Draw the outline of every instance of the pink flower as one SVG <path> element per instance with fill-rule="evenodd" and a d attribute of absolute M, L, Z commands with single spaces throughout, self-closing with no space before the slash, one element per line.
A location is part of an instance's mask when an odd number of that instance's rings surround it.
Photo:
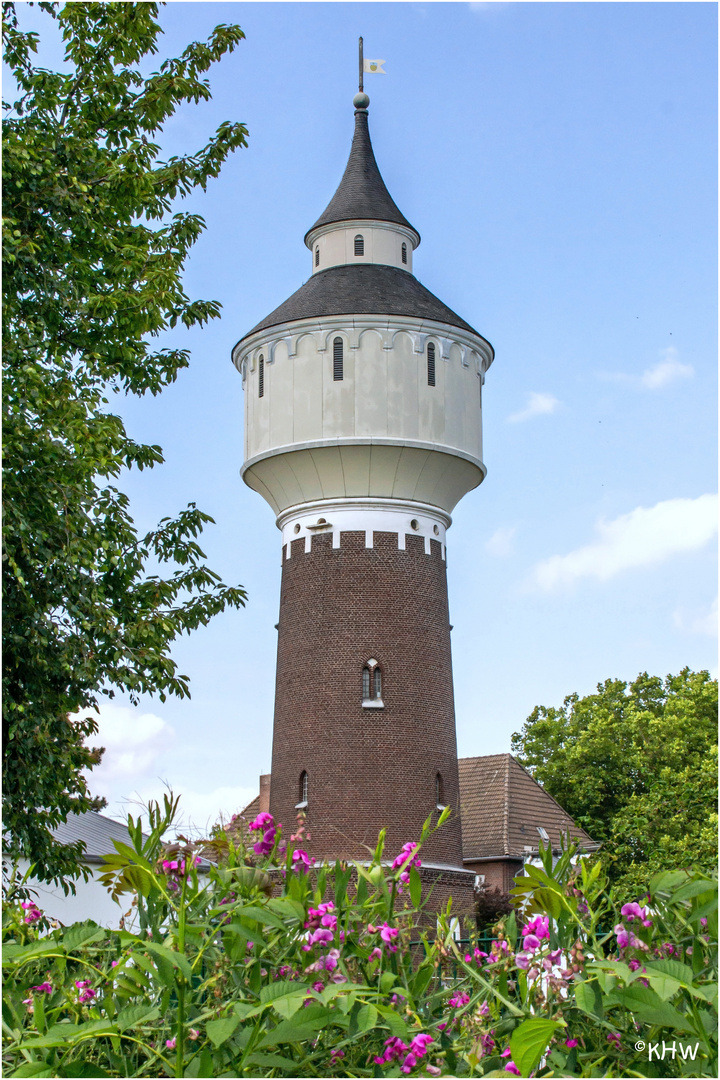
<path fill-rule="evenodd" d="M 318 980 L 312 984 L 312 989 L 319 993 L 324 989 L 324 985 L 322 981 Z"/>
<path fill-rule="evenodd" d="M 200 1033 L 198 1029 L 190 1028 L 188 1034 L 188 1039 L 191 1041 L 196 1041 L 199 1039 Z"/>
<path fill-rule="evenodd" d="M 380 929 L 380 936 L 383 941 L 388 944 L 392 943 L 399 933 L 399 929 L 391 927 L 385 922 Z"/>
<path fill-rule="evenodd" d="M 23 999 L 22 1003 L 27 1006 L 27 1011 L 30 1015 L 34 1013 L 34 1003 L 32 998 L 27 999 Z"/>
<path fill-rule="evenodd" d="M 482 1049 L 484 1054 L 488 1054 L 491 1053 L 495 1046 L 495 1041 L 493 1037 L 493 1032 L 482 1034 L 480 1040 Z"/>
<path fill-rule="evenodd" d="M 607 1041 L 613 1045 L 614 1049 L 618 1050 L 620 1049 L 621 1037 L 619 1033 L 612 1033 L 607 1036 Z"/>
<path fill-rule="evenodd" d="M 454 1008 L 458 1008 L 462 1007 L 468 1003 L 470 999 L 470 995 L 467 993 L 461 992 L 448 999 L 448 1005 Z"/>
<path fill-rule="evenodd" d="M 505 1070 L 515 1076 L 521 1076 L 521 1073 L 513 1061 L 509 1061 L 505 1066 Z"/>
<path fill-rule="evenodd" d="M 501 1058 L 506 1058 L 511 1056 L 511 1051 L 509 1047 L 505 1047 L 507 1048 L 500 1054 Z"/>
<path fill-rule="evenodd" d="M 368 962 L 373 962 L 373 961 L 382 959 L 382 949 L 379 947 L 375 947 L 370 953 L 368 957 Z"/>
<path fill-rule="evenodd" d="M 707 918 L 705 917 L 701 917 L 699 921 L 701 925 L 704 929 L 707 925 Z"/>
<path fill-rule="evenodd" d="M 42 912 L 33 901 L 26 902 L 22 902 L 21 906 L 26 912 L 24 919 L 25 924 L 31 924 L 42 918 Z"/>
<path fill-rule="evenodd" d="M 316 908 L 309 908 L 308 913 L 308 918 L 304 925 L 304 929 L 314 929 L 321 925 L 334 930 L 337 923 L 337 917 L 331 913 L 334 909 L 334 905 L 331 901 L 326 903 L 322 903 Z"/>
<path fill-rule="evenodd" d="M 48 980 L 39 984 L 33 986 L 32 985 L 30 989 L 38 993 L 45 993 L 49 994 L 53 992 L 53 986 Z"/>
<path fill-rule="evenodd" d="M 261 812 L 249 825 L 248 827 L 250 831 L 265 831 L 265 826 L 272 826 L 274 822 L 273 816 L 267 812 Z"/>
<path fill-rule="evenodd" d="M 628 966 L 631 971 L 637 971 L 640 967 L 640 963 L 636 959 L 632 958 L 628 961 Z"/>
<path fill-rule="evenodd" d="M 537 916 L 524 927 L 521 932 L 524 937 L 531 935 L 540 940 L 549 940 L 549 918 L 546 916 Z"/>
<path fill-rule="evenodd" d="M 478 1014 L 481 1016 L 485 1016 L 489 1015 L 490 1010 L 487 1001 L 483 1001 L 480 1005 L 478 1009 Z"/>
<path fill-rule="evenodd" d="M 570 1049 L 571 1049 L 579 1045 L 579 1040 L 570 1038 L 565 1040 L 565 1046 Z"/>
<path fill-rule="evenodd" d="M 293 868 L 297 871 L 309 869 L 311 865 L 311 859 L 305 851 L 299 849 L 295 849 L 292 854 L 292 858 Z"/>
<path fill-rule="evenodd" d="M 329 944 L 333 941 L 334 935 L 332 931 L 325 928 L 321 927 L 314 931 L 308 941 L 309 946 L 320 944 L 324 945 Z"/>
<path fill-rule="evenodd" d="M 337 1059 L 341 1058 L 345 1056 L 344 1050 L 340 1049 L 331 1049 L 330 1054 L 333 1061 Z"/>
<path fill-rule="evenodd" d="M 414 1037 L 410 1045 L 410 1051 L 418 1056 L 422 1057 L 427 1052 L 428 1048 L 434 1041 L 433 1037 L 428 1034 L 422 1033 Z"/>
<path fill-rule="evenodd" d="M 540 945 L 540 940 L 535 934 L 528 933 L 525 937 L 523 943 L 524 947 L 532 951 L 536 950 Z"/>
<path fill-rule="evenodd" d="M 338 984 L 343 983 L 348 981 L 346 976 L 340 971 L 337 971 L 332 974 L 330 978 L 332 982 Z"/>
<path fill-rule="evenodd" d="M 517 967 L 523 970 L 527 970 L 529 968 L 532 958 L 532 954 L 530 953 L 521 952 L 516 954 L 515 959 Z"/>
<path fill-rule="evenodd" d="M 171 1039 L 166 1040 L 166 1047 L 171 1050 L 176 1049 L 176 1036 Z"/>
<path fill-rule="evenodd" d="M 426 1064 L 426 1072 L 433 1076 L 441 1076 L 441 1069 L 437 1067 L 430 1064 Z"/>
<path fill-rule="evenodd" d="M 614 928 L 614 932 L 617 937 L 617 944 L 620 949 L 629 948 L 627 947 L 645 949 L 648 947 L 631 931 L 624 928 L 622 924 L 617 924 Z"/>
<path fill-rule="evenodd" d="M 264 833 L 262 839 L 253 845 L 253 849 L 256 854 L 263 855 L 271 854 L 274 845 L 277 830 L 272 824 Z"/>
<path fill-rule="evenodd" d="M 421 863 L 419 857 L 414 855 L 420 845 L 414 842 L 410 842 L 403 845 L 402 852 L 395 858 L 390 869 L 395 870 L 402 868 L 406 870 L 412 865 L 420 869 Z"/>
<path fill-rule="evenodd" d="M 117 966 L 122 962 L 119 960 L 113 960 L 111 963 L 111 967 L 113 967 Z"/>

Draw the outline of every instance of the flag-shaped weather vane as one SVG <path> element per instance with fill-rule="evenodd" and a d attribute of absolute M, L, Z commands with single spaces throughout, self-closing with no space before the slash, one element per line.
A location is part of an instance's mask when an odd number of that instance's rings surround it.
<path fill-rule="evenodd" d="M 363 38 L 359 37 L 359 91 L 362 95 L 364 91 L 364 72 L 385 74 L 384 67 L 385 60 L 377 59 L 378 60 L 364 59 L 363 54 Z"/>

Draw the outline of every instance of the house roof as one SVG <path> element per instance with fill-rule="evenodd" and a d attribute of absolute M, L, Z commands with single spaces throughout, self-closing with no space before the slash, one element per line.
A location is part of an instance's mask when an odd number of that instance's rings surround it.
<path fill-rule="evenodd" d="M 514 857 L 523 858 L 532 851 L 538 852 L 540 838 L 539 827 L 546 831 L 554 849 L 569 837 L 579 841 L 586 850 L 594 850 L 599 846 L 509 753 L 479 757 L 459 759 L 460 798 L 464 860 Z"/>
<path fill-rule="evenodd" d="M 116 850 L 113 845 L 113 839 L 134 847 L 126 825 L 95 812 L 90 811 L 85 813 L 69 815 L 67 821 L 56 826 L 51 832 L 60 843 L 70 844 L 80 840 L 86 845 L 82 861 L 89 863 L 100 863 L 104 855 L 115 854 Z"/>
<path fill-rule="evenodd" d="M 355 129 L 350 154 L 344 174 L 336 191 L 327 207 L 308 232 L 305 239 L 316 229 L 326 224 L 351 220 L 369 220 L 386 221 L 405 226 L 415 232 L 419 243 L 419 234 L 403 215 L 388 192 L 379 170 L 374 154 L 369 133 L 367 109 L 360 108 L 355 110 Z"/>
<path fill-rule="evenodd" d="M 245 335 L 241 341 L 259 331 L 284 322 L 331 315 L 374 314 L 408 316 L 456 326 L 478 336 L 473 328 L 433 294 L 405 269 L 378 263 L 341 264 L 316 273 L 282 304 Z"/>

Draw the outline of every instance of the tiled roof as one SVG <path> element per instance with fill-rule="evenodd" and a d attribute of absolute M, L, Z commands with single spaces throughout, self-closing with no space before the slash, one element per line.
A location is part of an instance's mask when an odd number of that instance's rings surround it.
<path fill-rule="evenodd" d="M 288 299 L 244 336 L 243 340 L 258 331 L 284 322 L 330 315 L 368 314 L 409 316 L 449 324 L 476 334 L 474 329 L 428 290 L 408 271 L 385 264 L 366 263 L 354 265 L 342 264 L 316 273 Z"/>
<path fill-rule="evenodd" d="M 58 825 L 51 831 L 59 842 L 67 845 L 81 839 L 85 845 L 84 862 L 100 862 L 103 856 L 116 853 L 112 840 L 117 840 L 131 847 L 133 843 L 125 825 L 96 812 L 87 812 L 79 815 L 71 814 L 66 822 Z"/>
<path fill-rule="evenodd" d="M 369 134 L 367 109 L 358 109 L 355 113 L 355 130 L 349 158 L 344 174 L 334 195 L 326 209 L 305 236 L 322 225 L 355 219 L 386 221 L 406 226 L 416 232 L 395 204 L 386 187 L 376 162 Z"/>
<path fill-rule="evenodd" d="M 593 850 L 597 846 L 583 829 L 576 825 L 570 816 L 530 775 L 509 753 L 479 757 L 459 759 L 460 794 L 464 859 L 499 857 L 524 857 L 531 850 L 538 851 L 540 836 L 538 826 L 546 830 L 554 848 L 559 848 L 561 839 L 570 836 Z"/>

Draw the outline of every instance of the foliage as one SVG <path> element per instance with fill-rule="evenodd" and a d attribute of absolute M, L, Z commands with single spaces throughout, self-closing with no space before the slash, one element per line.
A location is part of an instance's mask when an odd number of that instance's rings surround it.
<path fill-rule="evenodd" d="M 134 890 L 133 929 L 106 931 L 89 922 L 38 934 L 41 912 L 9 905 L 4 913 L 6 1076 L 424 1076 L 717 1076 L 717 882 L 680 871 L 654 877 L 649 902 L 631 901 L 613 912 L 600 861 L 575 864 L 570 850 L 554 866 L 551 852 L 542 851 L 543 864 L 517 879 L 517 910 L 499 925 L 489 955 L 472 944 L 453 941 L 450 905 L 437 921 L 424 907 L 418 852 L 432 829 L 429 818 L 420 840 L 391 863 L 384 857 L 382 833 L 371 863 L 314 868 L 295 835 L 286 844 L 268 814 L 253 822 L 261 838 L 250 851 L 219 836 L 212 848 L 220 862 L 199 874 L 195 848 L 183 840 L 170 846 L 161 843 L 175 806 L 167 800 L 164 812 L 152 808 L 149 839 L 143 840 L 141 822 L 129 822 L 134 847 L 118 844 L 106 864 L 105 879 L 120 894 Z M 663 1040 L 676 1051 L 659 1059 Z"/>
<path fill-rule="evenodd" d="M 66 71 L 56 72 L 32 65 L 38 36 L 19 29 L 14 4 L 3 4 L 4 54 L 19 95 L 6 112 L 3 136 L 4 198 L 3 315 L 5 469 L 3 675 L 4 823 L 8 845 L 33 860 L 37 877 L 61 882 L 78 871 L 78 847 L 54 844 L 50 830 L 69 813 L 101 808 L 102 802 L 91 797 L 83 771 L 99 761 L 100 752 L 85 745 L 98 728 L 93 719 L 76 715 L 95 706 L 99 691 L 186 695 L 187 681 L 170 658 L 171 643 L 227 607 L 244 604 L 245 591 L 225 585 L 205 563 L 197 538 L 211 518 L 193 504 L 143 537 L 136 533 L 125 495 L 111 483 L 127 468 L 150 468 L 162 461 L 161 447 L 136 443 L 109 406 L 109 393 L 158 394 L 189 363 L 187 349 L 159 347 L 156 337 L 171 327 L 199 325 L 218 315 L 218 303 L 188 298 L 181 283 L 185 259 L 205 225 L 197 214 L 171 213 L 175 199 L 207 185 L 231 151 L 246 144 L 246 128 L 238 123 L 223 123 L 204 149 L 163 162 L 155 137 L 179 106 L 211 96 L 204 73 L 244 37 L 238 26 L 218 26 L 207 43 L 194 43 L 145 79 L 139 71 L 144 59 L 158 51 L 159 28 L 156 3 L 39 5 L 56 22 L 65 42 Z M 174 567 L 166 577 L 149 571 L 164 564 Z"/>
<path fill-rule="evenodd" d="M 512 741 L 513 752 L 530 772 L 592 838 L 603 843 L 603 858 L 611 880 L 625 891 L 643 891 L 653 873 L 669 866 L 709 870 L 717 864 L 717 683 L 705 672 L 694 673 L 687 669 L 663 680 L 642 673 L 630 686 L 619 680 L 609 680 L 598 686 L 598 693 L 581 698 L 576 693 L 566 698 L 561 708 L 537 707 Z"/>
<path fill-rule="evenodd" d="M 496 886 L 492 888 L 482 887 L 475 892 L 475 915 L 478 928 L 482 931 L 491 926 L 505 916 L 510 914 L 512 910 L 512 902 L 508 893 Z"/>

